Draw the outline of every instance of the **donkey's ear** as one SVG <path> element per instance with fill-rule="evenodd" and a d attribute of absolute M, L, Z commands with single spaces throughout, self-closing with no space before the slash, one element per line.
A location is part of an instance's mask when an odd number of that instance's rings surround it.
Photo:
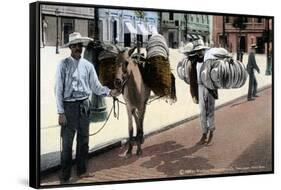
<path fill-rule="evenodd" d="M 135 46 L 128 51 L 128 54 L 130 58 L 131 56 L 137 47 Z"/>

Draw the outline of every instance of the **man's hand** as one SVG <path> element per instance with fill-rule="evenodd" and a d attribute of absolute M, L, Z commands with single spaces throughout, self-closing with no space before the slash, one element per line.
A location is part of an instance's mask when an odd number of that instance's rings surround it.
<path fill-rule="evenodd" d="M 67 122 L 65 114 L 59 114 L 58 123 L 59 125 L 64 126 L 68 123 Z"/>
<path fill-rule="evenodd" d="M 110 96 L 115 97 L 119 96 L 121 93 L 121 91 L 116 89 L 112 89 L 111 91 L 110 89 L 110 94 L 109 92 Z"/>
<path fill-rule="evenodd" d="M 193 97 L 192 98 L 193 102 L 196 104 L 198 104 L 198 101 L 195 96 Z"/>

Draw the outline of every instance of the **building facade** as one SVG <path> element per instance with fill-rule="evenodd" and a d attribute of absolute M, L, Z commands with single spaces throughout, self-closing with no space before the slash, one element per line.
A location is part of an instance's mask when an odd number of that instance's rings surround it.
<path fill-rule="evenodd" d="M 201 38 L 205 42 L 209 44 L 210 42 L 210 21 L 212 16 L 208 15 L 193 14 L 181 13 L 166 12 L 162 12 L 160 17 L 161 19 L 161 28 L 159 29 L 163 35 L 167 40 L 168 46 L 172 48 L 177 48 L 182 45 L 182 44 L 192 40 Z"/>
<path fill-rule="evenodd" d="M 58 41 L 59 46 L 66 44 L 68 42 L 69 34 L 75 31 L 80 32 L 84 36 L 93 37 L 94 33 L 93 27 L 94 21 L 94 8 L 74 7 L 59 6 L 47 5 L 41 5 L 41 13 L 42 13 L 40 18 L 42 23 L 40 32 L 41 42 L 41 46 L 43 45 L 51 46 L 55 46 Z"/>
<path fill-rule="evenodd" d="M 137 39 L 140 43 L 143 47 L 147 42 L 149 38 L 153 33 L 157 33 L 157 27 L 158 15 L 156 12 L 140 11 L 123 10 L 107 9 L 99 9 L 99 19 L 101 23 L 101 27 L 99 27 L 100 31 L 99 32 L 101 36 L 101 40 L 106 43 L 117 43 L 122 46 L 129 47 L 137 43 Z"/>
<path fill-rule="evenodd" d="M 261 17 L 243 17 L 243 23 L 245 24 L 245 28 L 241 30 L 238 28 L 236 28 L 232 25 L 237 17 L 229 16 L 213 16 L 213 37 L 214 45 L 220 47 L 225 47 L 231 52 L 237 52 L 237 50 L 241 50 L 243 52 L 248 52 L 251 44 L 257 44 L 257 53 L 265 53 L 269 50 L 266 49 L 271 49 L 271 43 L 269 43 L 269 47 L 267 48 L 267 40 L 265 37 L 268 31 L 272 30 L 272 25 L 271 20 Z"/>
<path fill-rule="evenodd" d="M 98 9 L 98 15 L 95 16 L 95 12 L 94 8 L 64 6 L 42 5 L 41 8 L 41 28 L 40 30 L 41 46 L 55 46 L 58 42 L 58 46 L 62 46 L 68 42 L 69 34 L 75 31 L 81 33 L 82 36 L 87 36 L 95 39 L 95 19 L 98 19 L 98 38 L 105 43 L 117 43 L 123 46 L 129 47 L 136 44 L 137 39 L 143 47 L 146 44 L 149 38 L 153 33 L 157 33 L 158 21 L 158 16 L 157 12 L 124 10 L 112 9 Z"/>

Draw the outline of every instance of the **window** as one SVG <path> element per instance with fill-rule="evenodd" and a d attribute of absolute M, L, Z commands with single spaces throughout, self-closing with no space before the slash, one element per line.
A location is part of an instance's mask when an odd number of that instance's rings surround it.
<path fill-rule="evenodd" d="M 225 21 L 226 23 L 230 23 L 230 19 L 229 16 L 225 16 Z"/>
<path fill-rule="evenodd" d="M 206 19 L 207 24 L 209 24 L 209 16 L 207 14 Z"/>
<path fill-rule="evenodd" d="M 179 20 L 176 20 L 175 22 L 175 26 L 179 26 Z"/>
<path fill-rule="evenodd" d="M 95 30 L 94 31 L 95 27 L 95 23 L 94 20 L 89 20 L 88 23 L 88 35 L 90 38 L 94 38 Z"/>
<path fill-rule="evenodd" d="M 174 20 L 174 16 L 172 12 L 170 12 L 169 15 L 169 20 Z"/>
<path fill-rule="evenodd" d="M 258 17 L 260 18 L 257 18 L 257 22 L 260 23 L 262 23 L 262 18 Z"/>
<path fill-rule="evenodd" d="M 74 19 L 64 18 L 62 18 L 61 23 L 62 21 L 62 26 L 63 44 L 64 44 L 68 43 L 69 39 L 69 34 L 73 33 L 74 31 Z"/>
<path fill-rule="evenodd" d="M 99 20 L 99 24 L 98 22 L 99 28 L 99 40 L 102 41 L 103 41 L 103 36 L 104 38 L 103 34 L 104 36 L 103 29 L 103 20 Z"/>
<path fill-rule="evenodd" d="M 193 22 L 193 15 L 190 15 L 190 21 Z"/>
<path fill-rule="evenodd" d="M 116 42 L 120 39 L 117 39 L 118 35 L 117 30 L 118 26 L 117 28 L 117 22 L 115 19 L 113 22 L 113 26 L 112 30 L 113 28 L 112 32 L 112 36 L 113 40 L 112 38 L 113 43 L 118 43 Z"/>
<path fill-rule="evenodd" d="M 196 22 L 199 23 L 199 15 L 196 15 Z"/>
<path fill-rule="evenodd" d="M 246 23 L 250 22 L 249 21 L 248 17 L 243 17 L 243 21 Z"/>
<path fill-rule="evenodd" d="M 202 23 L 204 23 L 204 15 L 201 15 Z"/>

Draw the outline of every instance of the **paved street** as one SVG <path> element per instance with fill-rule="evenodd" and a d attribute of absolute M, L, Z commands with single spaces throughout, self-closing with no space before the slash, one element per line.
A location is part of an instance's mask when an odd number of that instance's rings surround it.
<path fill-rule="evenodd" d="M 143 179 L 184 176 L 207 175 L 227 173 L 243 173 L 263 171 L 270 171 L 272 167 L 271 153 L 272 145 L 272 141 L 271 137 L 272 131 L 272 100 L 271 88 L 267 88 L 259 93 L 260 96 L 254 101 L 248 101 L 244 98 L 236 101 L 226 106 L 222 107 L 216 111 L 216 130 L 213 142 L 210 146 L 196 146 L 195 144 L 201 136 L 201 132 L 198 119 L 193 120 L 160 133 L 147 137 L 143 145 L 143 155 L 139 157 L 135 155 L 128 159 L 124 158 L 125 147 L 117 148 L 89 159 L 89 172 L 96 175 L 92 178 L 82 179 L 78 180 L 75 175 L 76 172 L 73 169 L 71 183 L 83 183 L 113 181 Z M 42 185 L 51 185 L 58 184 L 57 172 L 42 178 Z"/>

